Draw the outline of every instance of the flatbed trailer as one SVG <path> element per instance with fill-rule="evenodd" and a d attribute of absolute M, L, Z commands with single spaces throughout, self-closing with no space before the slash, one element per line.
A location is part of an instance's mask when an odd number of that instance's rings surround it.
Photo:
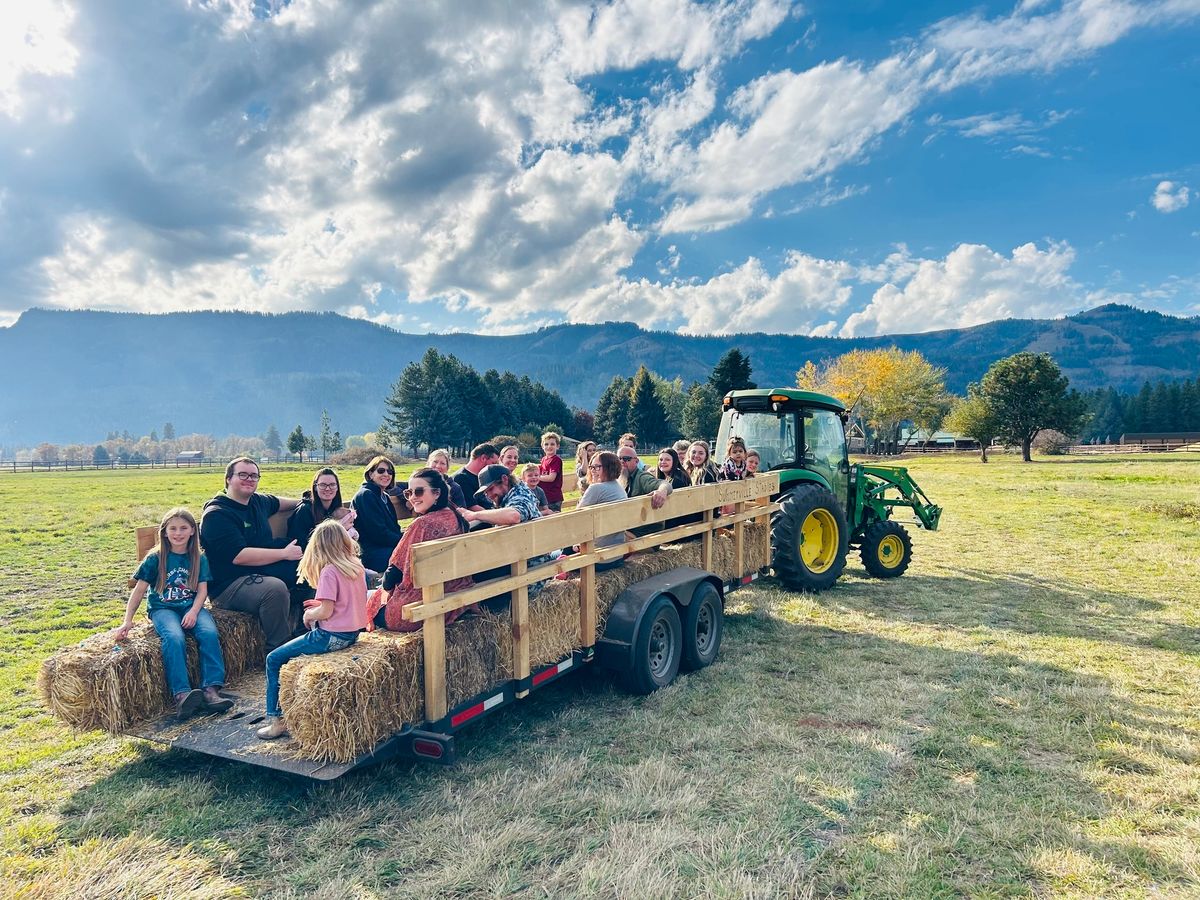
<path fill-rule="evenodd" d="M 677 490 L 663 508 L 654 511 L 648 497 L 587 508 L 529 522 L 415 545 L 413 557 L 414 583 L 423 590 L 423 602 L 405 607 L 405 618 L 423 622 L 425 720 L 406 725 L 351 761 L 327 762 L 306 758 L 283 741 L 265 742 L 256 738 L 255 729 L 265 716 L 265 677 L 256 672 L 228 684 L 224 692 L 236 701 L 231 711 L 179 721 L 171 714 L 136 724 L 122 733 L 169 746 L 321 780 L 332 780 L 348 772 L 403 756 L 448 765 L 457 761 L 455 737 L 462 729 L 556 681 L 589 668 L 604 668 L 621 678 L 633 693 L 646 693 L 671 682 L 681 668 L 699 668 L 714 661 L 719 651 L 725 596 L 758 578 L 758 571 L 745 572 L 744 525 L 753 519 L 766 526 L 778 506 L 770 497 L 778 491 L 778 477 L 773 473 L 752 479 Z M 505 592 L 511 596 L 513 677 L 452 707 L 447 705 L 445 615 Z M 580 647 L 547 665 L 530 666 L 529 585 L 563 572 L 578 572 L 580 591 Z M 699 540 L 701 567 L 680 566 L 629 585 L 614 601 L 601 634 L 597 634 L 596 564 L 688 538 Z M 701 519 L 598 550 L 591 545 L 598 537 L 691 514 Z M 713 573 L 713 539 L 718 528 L 732 532 L 735 577 L 722 579 Z M 510 574 L 456 593 L 444 594 L 444 582 L 506 566 Z M 580 544 L 580 552 L 531 569 L 526 561 L 569 544 Z M 716 509 L 733 506 L 733 514 L 717 517 Z"/>

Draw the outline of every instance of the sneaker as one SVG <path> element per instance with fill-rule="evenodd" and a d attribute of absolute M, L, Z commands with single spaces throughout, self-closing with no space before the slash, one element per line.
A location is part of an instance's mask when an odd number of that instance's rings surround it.
<path fill-rule="evenodd" d="M 284 719 L 280 717 L 268 716 L 266 724 L 256 730 L 257 737 L 264 740 L 273 740 L 288 734 L 288 729 Z"/>
<path fill-rule="evenodd" d="M 234 704 L 233 700 L 222 696 L 219 692 L 217 686 L 211 686 L 203 690 L 203 704 L 206 710 L 211 713 L 221 712 L 225 712 L 232 708 Z"/>
<path fill-rule="evenodd" d="M 183 720 L 188 718 L 196 713 L 202 704 L 204 699 L 204 695 L 202 691 L 197 688 L 187 692 L 181 692 L 175 696 L 176 704 L 177 720 Z"/>

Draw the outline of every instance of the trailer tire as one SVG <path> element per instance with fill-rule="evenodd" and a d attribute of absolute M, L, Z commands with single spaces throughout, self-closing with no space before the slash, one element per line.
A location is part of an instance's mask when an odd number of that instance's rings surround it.
<path fill-rule="evenodd" d="M 880 578 L 893 578 L 902 575 L 908 567 L 912 558 L 912 543 L 906 529 L 901 525 L 893 521 L 877 522 L 866 529 L 860 547 L 860 555 L 864 566 L 870 575 Z"/>
<path fill-rule="evenodd" d="M 782 497 L 780 510 L 772 516 L 771 537 L 772 565 L 776 575 L 788 590 L 818 592 L 832 587 L 843 571 L 848 550 L 849 532 L 844 511 L 832 493 L 821 485 L 811 483 L 798 486 Z"/>
<path fill-rule="evenodd" d="M 629 692 L 637 694 L 648 694 L 671 683 L 679 673 L 682 645 L 682 627 L 678 611 L 669 596 L 659 594 L 648 606 L 638 628 L 632 651 L 631 668 L 622 675 L 623 684 Z"/>
<path fill-rule="evenodd" d="M 682 627 L 683 639 L 682 668 L 691 671 L 701 669 L 715 661 L 719 651 L 723 630 L 723 606 L 720 595 L 711 582 L 705 581 L 698 586 L 684 612 Z"/>

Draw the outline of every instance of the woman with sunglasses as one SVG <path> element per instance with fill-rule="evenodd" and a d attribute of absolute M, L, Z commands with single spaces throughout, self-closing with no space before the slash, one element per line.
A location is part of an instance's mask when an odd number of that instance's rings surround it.
<path fill-rule="evenodd" d="M 354 509 L 344 506 L 340 490 L 340 482 L 334 470 L 326 467 L 319 470 L 314 477 L 310 490 L 304 492 L 300 502 L 288 520 L 288 538 L 296 540 L 301 548 L 306 548 L 312 533 L 318 524 L 329 518 L 333 518 L 343 526 L 352 539 L 358 540 L 359 535 L 353 524 L 357 515 Z"/>
<path fill-rule="evenodd" d="M 391 631 L 408 632 L 419 630 L 422 623 L 406 621 L 402 614 L 403 606 L 422 601 L 422 589 L 413 586 L 411 572 L 412 547 L 419 543 L 465 533 L 469 526 L 450 501 L 450 491 L 446 479 L 435 469 L 427 467 L 417 470 L 410 478 L 404 495 L 415 517 L 391 555 L 383 577 L 383 585 L 368 600 L 368 631 L 378 627 Z M 449 594 L 473 586 L 470 576 L 445 582 L 445 592 Z M 445 620 L 448 625 L 466 609 L 446 613 Z"/>
<path fill-rule="evenodd" d="M 385 456 L 380 455 L 371 460 L 364 472 L 364 481 L 351 503 L 356 513 L 355 525 L 358 531 L 363 563 L 366 568 L 374 572 L 381 572 L 387 565 L 388 558 L 402 536 L 402 531 L 398 523 L 396 511 L 391 501 L 389 490 L 395 485 L 395 465 Z"/>

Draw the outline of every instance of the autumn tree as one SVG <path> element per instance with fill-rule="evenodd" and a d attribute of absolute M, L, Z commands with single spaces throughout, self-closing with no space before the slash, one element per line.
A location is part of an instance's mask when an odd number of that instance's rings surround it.
<path fill-rule="evenodd" d="M 955 401 L 944 421 L 945 427 L 952 432 L 976 440 L 980 445 L 980 456 L 981 462 L 987 463 L 987 449 L 999 431 L 999 422 L 987 398 L 981 392 L 978 384 L 968 385 L 967 396 Z"/>
<path fill-rule="evenodd" d="M 893 348 L 851 351 L 821 366 L 808 362 L 796 375 L 797 386 L 802 389 L 817 391 L 833 396 L 850 408 L 855 407 L 862 418 L 874 432 L 877 444 L 893 448 L 898 441 L 901 422 L 908 421 L 928 423 L 940 418 L 948 399 L 944 382 L 945 370 L 930 363 L 917 351 L 903 351 Z"/>
<path fill-rule="evenodd" d="M 1053 429 L 1069 436 L 1077 435 L 1086 422 L 1088 415 L 1085 401 L 1077 391 L 1068 389 L 1068 381 L 1052 358 L 1046 353 L 1021 352 L 997 361 L 986 372 L 980 384 L 980 391 L 987 399 L 997 418 L 999 425 L 997 436 L 1009 443 L 1021 445 L 1023 461 L 1030 462 L 1033 438 L 1043 429 Z"/>

